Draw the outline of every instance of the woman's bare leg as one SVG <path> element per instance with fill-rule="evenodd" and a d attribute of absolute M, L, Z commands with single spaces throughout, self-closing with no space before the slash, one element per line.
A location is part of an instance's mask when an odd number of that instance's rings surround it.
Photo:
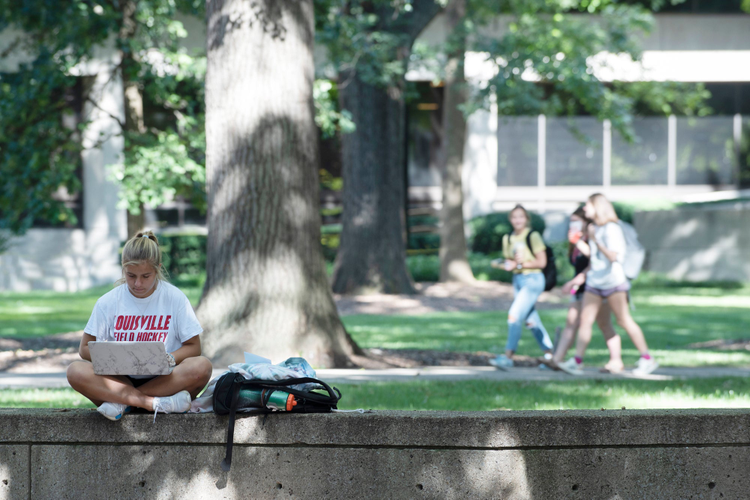
<path fill-rule="evenodd" d="M 212 368 L 210 361 L 202 356 L 184 359 L 181 364 L 175 367 L 171 374 L 157 377 L 137 388 L 133 387 L 131 382 L 125 376 L 108 376 L 96 375 L 93 371 L 93 365 L 86 361 L 78 361 L 71 364 L 67 371 L 68 381 L 73 388 L 99 406 L 104 402 L 120 403 L 149 410 L 153 410 L 153 398 L 171 396 L 183 390 L 187 390 L 193 399 L 205 387 L 211 376 Z"/>
<path fill-rule="evenodd" d="M 618 323 L 626 332 L 641 355 L 648 354 L 648 347 L 643 333 L 640 327 L 633 319 L 630 313 L 626 292 L 617 292 L 608 297 L 608 301 Z"/>
<path fill-rule="evenodd" d="M 87 361 L 77 361 L 69 365 L 67 371 L 67 378 L 72 388 L 90 400 L 98 407 L 105 402 L 118 403 L 150 410 L 153 408 L 153 397 L 144 394 L 133 386 L 131 382 L 124 376 L 109 376 L 95 374 L 91 363 Z"/>
<path fill-rule="evenodd" d="M 591 339 L 593 325 L 596 319 L 602 304 L 602 298 L 597 295 L 585 291 L 584 295 L 582 308 L 580 318 L 580 323 L 578 331 L 578 339 L 576 347 L 576 357 L 583 358 L 588 345 Z"/>
<path fill-rule="evenodd" d="M 577 301 L 569 307 L 565 326 L 561 333 L 556 350 L 553 357 L 553 361 L 558 364 L 563 362 L 566 354 L 572 344 L 579 326 L 580 310 L 581 312 L 582 301 Z"/>
<path fill-rule="evenodd" d="M 604 367 L 611 372 L 621 372 L 624 368 L 624 364 L 621 355 L 621 339 L 614 329 L 611 319 L 611 308 L 608 302 L 602 302 L 596 321 L 605 339 L 610 355 L 610 360 Z"/>
<path fill-rule="evenodd" d="M 197 396 L 210 380 L 212 372 L 212 366 L 210 361 L 206 358 L 202 356 L 198 356 L 185 359 L 178 365 L 173 370 L 171 374 L 157 377 L 139 387 L 138 390 L 147 395 L 159 397 L 170 396 L 184 390 L 189 391 L 193 399 Z"/>

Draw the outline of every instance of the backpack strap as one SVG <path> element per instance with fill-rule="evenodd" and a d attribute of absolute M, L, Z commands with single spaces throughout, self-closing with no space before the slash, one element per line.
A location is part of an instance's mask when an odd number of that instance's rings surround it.
<path fill-rule="evenodd" d="M 532 257 L 532 258 L 536 258 L 532 248 L 531 241 L 531 234 L 536 231 L 530 230 L 526 238 L 526 243 Z"/>
<path fill-rule="evenodd" d="M 233 436 L 240 390 L 244 387 L 251 386 L 271 389 L 275 388 L 284 387 L 284 392 L 297 396 L 307 401 L 324 405 L 329 405 L 335 408 L 336 404 L 341 398 L 341 393 L 336 387 L 332 388 L 324 382 L 318 379 L 308 377 L 277 380 L 244 380 L 240 381 L 236 379 L 233 383 L 231 389 L 229 420 L 228 426 L 226 455 L 221 464 L 222 471 L 228 472 L 231 467 L 233 444 Z M 323 387 L 329 395 L 294 389 L 288 386 L 314 382 Z M 259 408 L 250 412 L 257 414 L 267 414 L 273 411 L 267 408 Z M 266 398 L 271 397 L 269 392 Z"/>
<path fill-rule="evenodd" d="M 221 464 L 222 471 L 228 472 L 231 468 L 233 445 L 233 436 L 240 390 L 243 384 L 239 383 L 233 383 L 232 388 L 227 436 L 227 442 L 226 455 Z M 260 408 L 258 409 L 252 413 L 265 414 L 272 412 L 268 409 Z"/>

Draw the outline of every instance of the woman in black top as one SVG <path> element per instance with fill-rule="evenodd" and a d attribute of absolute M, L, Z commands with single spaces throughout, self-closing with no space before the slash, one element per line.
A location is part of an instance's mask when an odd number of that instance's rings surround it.
<path fill-rule="evenodd" d="M 572 294 L 572 302 L 569 308 L 565 327 L 561 333 L 552 360 L 539 360 L 555 369 L 559 369 L 558 365 L 563 362 L 566 354 L 572 344 L 578 328 L 587 270 L 589 265 L 590 248 L 587 242 L 588 227 L 591 221 L 587 219 L 581 206 L 570 217 L 568 236 L 569 244 L 569 260 L 576 272 L 573 278 L 562 286 L 563 292 Z M 611 311 L 608 305 L 604 301 L 597 317 L 597 323 L 609 342 L 620 343 L 620 337 L 615 332 L 611 320 Z M 605 367 L 605 371 L 620 372 L 623 368 L 621 360 L 611 360 Z M 618 348 L 613 352 L 619 352 Z"/>

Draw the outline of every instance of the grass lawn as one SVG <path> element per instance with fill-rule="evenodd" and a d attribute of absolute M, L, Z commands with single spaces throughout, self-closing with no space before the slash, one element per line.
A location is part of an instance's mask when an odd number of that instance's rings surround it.
<path fill-rule="evenodd" d="M 643 329 L 652 352 L 663 366 L 750 366 L 750 350 L 696 349 L 688 346 L 693 343 L 724 339 L 750 339 L 745 325 L 750 323 L 750 286 L 728 285 L 702 286 L 679 286 L 675 283 L 636 283 L 633 290 L 635 309 L 633 315 Z M 354 338 L 361 346 L 400 349 L 425 349 L 502 352 L 507 333 L 506 311 L 493 312 L 439 313 L 410 316 L 383 316 L 361 315 L 344 317 L 343 321 Z M 0 336 L 34 337 L 83 329 L 97 299 L 112 287 L 106 286 L 72 294 L 52 292 L 0 293 Z M 585 359 L 588 365 L 604 364 L 608 356 L 603 339 L 596 332 Z M 564 326 L 566 308 L 539 311 L 550 334 L 556 326 Z M 519 354 L 538 356 L 539 349 L 529 332 L 525 330 L 519 346 Z M 633 364 L 639 355 L 625 334 L 620 330 L 623 337 L 623 356 L 626 363 Z M 195 305 L 202 289 L 194 285 L 180 287 Z"/>
<path fill-rule="evenodd" d="M 632 314 L 643 330 L 652 353 L 663 366 L 750 366 L 750 350 L 696 349 L 688 346 L 694 343 L 725 339 L 750 339 L 746 324 L 750 324 L 750 287 L 678 287 L 662 285 L 635 285 L 632 293 L 635 309 Z M 360 315 L 344 317 L 343 321 L 355 340 L 363 347 L 375 347 L 397 349 L 436 349 L 441 350 L 502 352 L 507 335 L 506 310 L 494 312 L 440 313 L 415 316 L 382 316 Z M 596 329 L 585 360 L 588 365 L 603 365 L 609 357 L 602 337 Z M 556 326 L 564 326 L 566 312 L 564 308 L 540 310 L 541 317 L 551 336 Z M 518 350 L 519 354 L 538 356 L 540 351 L 530 332 L 525 329 Z M 626 364 L 634 364 L 638 358 L 638 353 L 624 331 L 616 327 L 623 337 L 623 358 Z"/>
<path fill-rule="evenodd" d="M 489 381 L 381 383 L 353 384 L 341 386 L 344 397 L 340 408 L 460 410 L 614 408 L 750 407 L 750 380 L 735 378 L 676 381 L 614 380 L 597 381 L 573 379 L 558 382 L 495 382 Z M 746 326 L 750 321 L 750 286 L 730 285 L 687 286 L 671 283 L 646 282 L 634 285 L 635 318 L 643 328 L 652 352 L 663 366 L 750 366 L 750 350 L 691 349 L 691 343 L 725 339 L 750 339 Z M 507 335 L 506 311 L 478 313 L 441 313 L 413 316 L 375 316 L 363 315 L 344 317 L 343 321 L 356 341 L 363 347 L 501 352 Z M 96 301 L 110 286 L 72 294 L 50 292 L 0 293 L 0 336 L 41 336 L 83 329 Z M 71 389 L 0 390 L 0 407 L 94 407 Z M 595 335 L 585 361 L 590 366 L 602 365 L 608 357 L 601 335 Z M 541 310 L 542 319 L 550 332 L 564 323 L 566 308 Z M 529 332 L 524 332 L 518 353 L 535 356 L 540 352 Z M 623 354 L 626 364 L 633 364 L 639 356 L 623 332 Z M 196 304 L 202 290 L 196 286 L 180 286 L 192 302 Z"/>
<path fill-rule="evenodd" d="M 693 343 L 725 339 L 750 339 L 746 326 L 750 321 L 750 286 L 731 285 L 697 286 L 680 286 L 674 283 L 647 283 L 634 285 L 633 294 L 635 309 L 633 315 L 643 329 L 652 352 L 663 366 L 750 366 L 750 350 L 696 349 L 688 346 Z M 384 316 L 362 315 L 344 317 L 343 321 L 353 337 L 361 346 L 400 349 L 425 349 L 502 352 L 507 335 L 506 311 L 493 312 L 439 313 L 409 316 Z M 97 299 L 112 287 L 106 286 L 72 294 L 52 292 L 0 293 L 0 336 L 34 337 L 83 329 Z M 596 331 L 585 361 L 589 365 L 601 365 L 609 358 L 602 338 Z M 544 323 L 551 335 L 556 326 L 564 326 L 566 308 L 540 310 Z M 539 355 L 539 349 L 529 332 L 524 330 L 518 353 L 533 356 Z M 623 358 L 627 364 L 633 364 L 639 355 L 625 334 L 620 330 L 623 337 Z M 202 289 L 193 285 L 180 287 L 195 305 Z"/>
<path fill-rule="evenodd" d="M 482 380 L 453 382 L 375 382 L 364 384 L 337 384 L 343 395 L 339 408 L 344 409 L 481 411 L 499 410 L 619 409 L 624 406 L 629 409 L 664 408 L 750 408 L 750 380 L 743 378 L 715 378 L 665 381 L 629 380 L 586 380 L 572 379 L 568 382 L 527 382 L 519 381 L 499 382 Z M 22 389 L 0 391 L 0 407 L 95 408 L 92 404 L 71 389 Z"/>

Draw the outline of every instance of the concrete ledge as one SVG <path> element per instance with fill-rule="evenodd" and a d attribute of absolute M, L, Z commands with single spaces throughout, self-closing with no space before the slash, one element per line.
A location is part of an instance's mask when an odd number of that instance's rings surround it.
<path fill-rule="evenodd" d="M 498 412 L 384 412 L 305 415 L 273 414 L 263 423 L 263 417 L 238 418 L 232 471 L 223 474 L 219 466 L 225 450 L 227 418 L 214 415 L 158 415 L 155 425 L 150 414 L 126 415 L 121 422 L 110 422 L 91 410 L 0 409 L 0 498 L 78 498 L 84 490 L 89 497 L 222 498 L 319 497 L 348 498 L 691 498 L 745 498 L 750 484 L 750 412 L 743 410 L 649 410 Z"/>

